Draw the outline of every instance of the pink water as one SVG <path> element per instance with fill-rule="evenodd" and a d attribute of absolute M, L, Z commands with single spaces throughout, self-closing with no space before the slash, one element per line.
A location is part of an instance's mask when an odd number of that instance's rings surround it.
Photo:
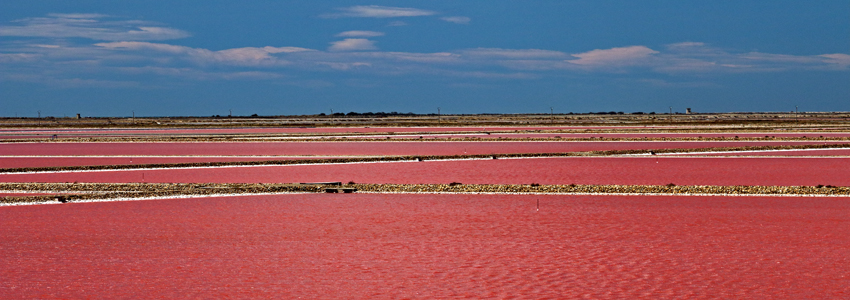
<path fill-rule="evenodd" d="M 512 127 L 332 127 L 304 128 L 291 127 L 269 128 L 208 128 L 186 129 L 102 129 L 98 128 L 80 129 L 43 129 L 39 128 L 5 129 L 0 129 L 0 134 L 38 134 L 45 135 L 60 134 L 89 135 L 161 135 L 178 134 L 182 135 L 203 134 L 236 134 L 259 133 L 389 133 L 424 132 L 458 132 L 513 131 L 558 130 L 605 129 L 630 129 L 663 128 L 664 126 L 581 126 L 544 126 L 540 127 L 524 126 Z M 683 127 L 666 127 L 670 128 L 685 128 Z"/>
<path fill-rule="evenodd" d="M 792 157 L 736 158 L 714 157 L 693 158 L 689 157 L 583 157 L 442 161 L 311 165 L 141 170 L 55 173 L 17 174 L 0 174 L 0 182 L 194 182 L 261 183 L 324 182 L 332 181 L 366 183 L 404 183 L 408 184 L 461 182 L 467 184 L 601 184 L 664 185 L 670 183 L 681 185 L 750 185 L 807 186 L 822 185 L 850 186 L 850 158 L 798 158 Z"/>
<path fill-rule="evenodd" d="M 850 149 L 810 149 L 808 150 L 793 150 L 771 151 L 752 151 L 730 152 L 702 153 L 663 154 L 665 155 L 690 156 L 696 155 L 703 156 L 850 156 Z"/>
<path fill-rule="evenodd" d="M 244 142 L 222 143 L 16 143 L 0 144 L 0 155 L 312 155 L 323 156 L 346 155 L 447 155 L 470 154 L 566 152 L 604 150 L 686 148 L 727 147 L 777 145 L 835 144 L 844 142 L 794 142 L 784 141 L 762 142 L 729 141 L 691 142 L 565 142 L 483 142 L 479 141 L 457 142 L 437 142 L 433 141 L 413 142 L 364 142 Z"/>
<path fill-rule="evenodd" d="M 186 156 L 182 157 L 0 157 L 0 168 L 16 168 L 39 167 L 68 166 L 122 165 L 147 164 L 201 163 L 210 162 L 262 161 L 279 160 L 289 160 L 320 159 L 326 157 L 288 157 L 284 156 L 276 157 L 263 156 L 221 157 L 211 156 L 205 157 Z"/>
<path fill-rule="evenodd" d="M 850 297 L 850 280 L 845 269 L 850 260 L 850 206 L 846 198 L 818 198 L 569 196 L 313 194 L 5 207 L 0 207 L 0 272 L 0 294 L 6 299 L 131 298 L 304 298 L 393 299 L 495 298 L 692 299 L 838 299 Z"/>

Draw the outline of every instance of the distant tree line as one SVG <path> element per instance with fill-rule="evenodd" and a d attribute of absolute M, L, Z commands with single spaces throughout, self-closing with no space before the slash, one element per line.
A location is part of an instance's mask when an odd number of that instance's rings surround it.
<path fill-rule="evenodd" d="M 404 113 L 394 112 L 365 112 L 361 113 L 352 111 L 347 113 L 337 112 L 329 115 L 331 116 L 340 117 L 348 116 L 351 117 L 370 117 L 375 118 L 397 116 L 435 116 L 439 115 L 435 113 L 419 114 L 411 112 Z M 610 111 L 606 112 L 598 112 L 578 113 L 570 112 L 565 115 L 623 115 L 627 113 L 620 111 Z M 253 114 L 249 116 L 232 116 L 212 115 L 213 118 L 228 118 L 237 117 L 244 118 L 248 117 L 253 118 L 261 118 L 276 117 L 274 116 L 261 116 L 257 114 Z M 452 114 L 455 115 L 463 116 L 478 115 L 505 115 L 502 113 L 482 113 L 480 114 Z M 656 112 L 645 113 L 640 111 L 628 113 L 627 114 L 638 115 L 648 114 L 655 116 Z M 328 116 L 328 114 L 320 113 L 314 116 Z M 551 115 L 547 113 L 545 114 L 540 113 L 538 114 L 529 114 L 532 115 Z M 45 117 L 46 120 L 54 117 Z"/>
<path fill-rule="evenodd" d="M 330 116 L 352 116 L 373 117 L 377 117 L 398 116 L 415 116 L 420 115 L 411 112 L 405 113 L 401 113 L 393 111 L 388 113 L 386 112 L 368 112 L 360 113 L 351 111 L 353 112 L 346 113 L 337 112 L 339 113 L 334 113 Z M 326 113 L 321 113 L 317 116 L 326 116 Z M 430 115 L 435 115 L 433 114 L 427 114 Z"/>

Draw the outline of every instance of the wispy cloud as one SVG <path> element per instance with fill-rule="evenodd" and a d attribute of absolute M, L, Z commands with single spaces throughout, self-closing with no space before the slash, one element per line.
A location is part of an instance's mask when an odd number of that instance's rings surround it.
<path fill-rule="evenodd" d="M 327 49 L 330 51 L 351 51 L 374 50 L 378 49 L 375 45 L 374 46 L 375 42 L 367 39 L 357 38 L 350 38 L 340 41 L 332 42 L 330 47 Z"/>
<path fill-rule="evenodd" d="M 31 46 L 42 48 L 47 48 L 54 49 L 61 48 L 61 46 L 59 45 L 40 44 L 39 44 L 34 44 Z"/>
<path fill-rule="evenodd" d="M 829 54 L 819 55 L 822 57 L 827 58 L 826 62 L 828 63 L 835 64 L 841 66 L 846 67 L 850 66 L 850 55 L 846 54 L 836 53 L 838 54 Z"/>
<path fill-rule="evenodd" d="M 187 32 L 177 29 L 157 26 L 153 23 L 136 20 L 113 21 L 104 20 L 107 16 L 96 14 L 51 14 L 46 17 L 18 20 L 14 22 L 21 25 L 0 26 L 0 36 L 35 37 L 64 38 L 86 38 L 95 40 L 122 41 L 164 40 L 184 38 L 190 36 Z"/>
<path fill-rule="evenodd" d="M 678 42 L 680 43 L 676 43 L 665 45 L 669 49 L 686 49 L 696 47 L 702 47 L 706 46 L 705 43 L 699 42 Z"/>
<path fill-rule="evenodd" d="M 147 49 L 164 52 L 177 53 L 187 53 L 193 51 L 194 49 L 189 47 L 166 44 L 145 42 L 138 42 L 122 41 L 124 42 L 120 42 L 98 43 L 93 45 L 97 46 L 102 47 L 110 49 L 125 49 L 136 50 Z"/>
<path fill-rule="evenodd" d="M 647 65 L 659 72 L 670 72 L 677 73 L 688 72 L 692 73 L 717 72 L 731 72 L 735 73 L 748 72 L 779 72 L 793 70 L 850 70 L 850 63 L 842 63 L 842 58 L 845 58 L 844 62 L 850 62 L 850 55 L 844 54 L 802 55 L 792 55 L 754 52 L 736 53 L 697 42 L 687 42 L 667 45 L 668 50 L 654 56 L 652 62 Z"/>
<path fill-rule="evenodd" d="M 74 19 L 94 19 L 108 17 L 107 15 L 92 13 L 51 13 L 47 16 L 59 18 Z"/>
<path fill-rule="evenodd" d="M 426 16 L 435 15 L 437 12 L 414 8 L 392 7 L 372 5 L 367 6 L 354 6 L 343 8 L 337 8 L 338 12 L 319 15 L 322 17 L 327 18 L 359 17 L 370 18 L 384 18 L 407 17 Z"/>
<path fill-rule="evenodd" d="M 655 87 L 668 88 L 716 88 L 721 86 L 719 84 L 703 81 L 673 81 L 661 79 L 639 79 L 635 80 L 622 80 L 626 82 L 625 86 L 631 86 L 635 82 Z"/>
<path fill-rule="evenodd" d="M 107 43 L 98 43 L 94 45 L 108 49 L 127 50 L 147 50 L 182 55 L 196 62 L 205 63 L 217 63 L 237 65 L 258 66 L 270 66 L 287 64 L 287 61 L 271 55 L 278 53 L 292 53 L 310 51 L 315 51 L 310 49 L 295 47 L 261 47 L 263 48 L 249 47 L 228 49 L 217 51 L 158 43 L 142 42 L 111 42 Z"/>
<path fill-rule="evenodd" d="M 444 21 L 459 24 L 468 24 L 471 20 L 471 18 L 463 16 L 450 16 L 448 17 L 441 17 L 440 19 Z"/>
<path fill-rule="evenodd" d="M 199 70 L 195 68 L 187 68 L 144 66 L 146 67 L 121 67 L 117 69 L 121 72 L 129 74 L 155 74 L 161 76 L 165 76 L 189 78 L 195 80 L 269 80 L 287 77 L 276 72 L 250 71 L 219 72 Z"/>
<path fill-rule="evenodd" d="M 462 50 L 463 55 L 476 56 L 482 56 L 506 58 L 519 59 L 542 58 L 565 58 L 570 56 L 564 52 L 538 49 L 513 49 L 491 48 L 477 48 L 473 49 Z"/>
<path fill-rule="evenodd" d="M 326 51 L 290 46 L 240 47 L 225 49 L 209 49 L 185 46 L 174 42 L 152 41 L 187 35 L 183 31 L 137 20 L 122 20 L 101 14 L 52 14 L 44 18 L 24 19 L 0 25 L 0 35 L 21 37 L 0 42 L 0 81 L 54 82 L 59 86 L 87 86 L 108 85 L 116 73 L 134 76 L 150 74 L 183 78 L 187 80 L 251 80 L 308 81 L 313 72 L 371 74 L 377 76 L 424 76 L 490 79 L 494 80 L 531 79 L 570 74 L 609 73 L 680 77 L 713 74 L 753 72 L 778 72 L 800 70 L 835 71 L 850 72 L 850 53 L 830 53 L 815 55 L 795 55 L 755 52 L 742 52 L 691 41 L 665 45 L 637 45 L 570 52 L 547 49 L 476 48 L 447 50 L 430 53 L 394 51 L 381 51 L 370 38 L 385 35 L 378 31 L 354 30 L 337 33 L 338 41 L 330 40 Z M 360 16 L 384 17 L 423 14 L 415 10 L 368 6 L 370 13 L 355 9 L 341 11 L 352 14 L 357 10 Z M 646 82 L 660 86 L 674 86 L 661 81 Z M 95 41 L 83 41 L 67 37 L 85 37 Z M 125 82 L 114 86 L 132 86 Z"/>
<path fill-rule="evenodd" d="M 342 32 L 336 35 L 338 37 L 373 37 L 382 36 L 386 35 L 382 32 L 370 31 L 362 31 L 356 30 L 354 31 L 348 31 Z"/>
<path fill-rule="evenodd" d="M 391 61 L 398 61 L 413 62 L 435 64 L 456 64 L 462 62 L 461 55 L 449 52 L 427 53 L 392 52 L 369 52 L 357 54 L 360 57 L 366 57 L 376 59 Z"/>
<path fill-rule="evenodd" d="M 366 67 L 371 67 L 372 65 L 371 63 L 363 62 L 319 62 L 316 64 L 327 66 L 333 69 L 346 71 Z"/>
<path fill-rule="evenodd" d="M 297 47 L 248 47 L 214 50 L 169 44 L 137 41 L 105 42 L 87 46 L 42 47 L 38 45 L 21 46 L 14 52 L 1 48 L 5 53 L 0 54 L 0 77 L 9 80 L 26 77 L 33 69 L 44 68 L 55 74 L 66 73 L 75 78 L 100 72 L 145 72 L 198 80 L 237 80 L 265 79 L 300 80 L 282 75 L 300 71 L 349 72 L 368 72 L 375 75 L 404 76 L 409 74 L 502 80 L 519 79 L 531 79 L 573 72 L 607 72 L 645 74 L 651 73 L 685 75 L 694 74 L 757 72 L 778 72 L 790 70 L 850 71 L 850 55 L 841 53 L 801 56 L 760 53 L 732 53 L 710 48 L 704 45 L 695 45 L 689 50 L 667 50 L 657 51 L 645 46 L 616 47 L 571 54 L 559 51 L 536 49 L 477 48 L 435 53 L 393 52 L 379 51 L 372 40 L 352 38 L 333 43 L 327 52 Z M 85 82 L 70 80 L 80 84 Z"/>
<path fill-rule="evenodd" d="M 575 54 L 571 55 L 579 59 L 569 60 L 567 61 L 571 63 L 581 65 L 631 65 L 643 62 L 647 58 L 654 54 L 660 53 L 645 46 L 630 46 L 628 47 L 621 47 L 606 49 L 598 49 L 587 52 Z"/>
<path fill-rule="evenodd" d="M 0 53 L 0 63 L 16 63 L 23 62 L 32 61 L 38 57 L 38 55 L 29 53 Z"/>
<path fill-rule="evenodd" d="M 140 82 L 130 81 L 104 80 L 77 78 L 70 78 L 66 79 L 57 79 L 48 81 L 50 85 L 61 88 L 88 88 L 92 87 L 99 88 L 132 88 L 141 86 Z"/>

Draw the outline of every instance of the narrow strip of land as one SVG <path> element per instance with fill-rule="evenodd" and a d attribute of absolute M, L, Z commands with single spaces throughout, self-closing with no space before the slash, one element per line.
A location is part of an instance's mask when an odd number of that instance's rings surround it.
<path fill-rule="evenodd" d="M 103 200 L 160 198 L 194 196 L 239 195 L 292 193 L 360 192 L 379 193 L 478 193 L 501 194 L 600 194 L 669 195 L 709 195 L 728 196 L 732 195 L 815 196 L 850 196 L 850 187 L 820 186 L 718 186 L 638 185 L 543 185 L 535 184 L 517 185 L 495 184 L 387 184 L 325 183 L 259 184 L 216 184 L 212 183 L 194 184 L 159 183 L 0 183 L 0 195 L 8 194 L 13 196 L 0 197 L 0 205 L 26 204 L 30 203 L 71 202 Z M 26 196 L 29 192 L 37 195 Z"/>

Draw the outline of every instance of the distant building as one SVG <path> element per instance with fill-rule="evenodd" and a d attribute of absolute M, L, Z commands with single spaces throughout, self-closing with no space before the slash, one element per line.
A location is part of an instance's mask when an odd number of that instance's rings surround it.
<path fill-rule="evenodd" d="M 686 108 L 686 114 L 691 114 L 692 112 L 691 113 L 691 108 Z"/>

